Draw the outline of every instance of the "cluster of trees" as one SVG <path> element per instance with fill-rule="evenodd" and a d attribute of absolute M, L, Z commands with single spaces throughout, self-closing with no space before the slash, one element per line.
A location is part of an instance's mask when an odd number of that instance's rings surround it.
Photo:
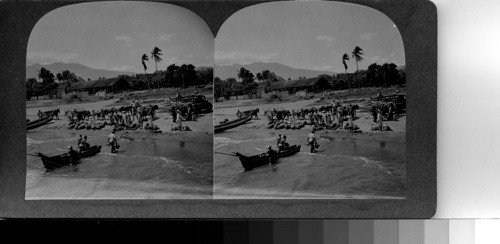
<path fill-rule="evenodd" d="M 155 73 L 151 74 L 122 75 L 121 77 L 125 78 L 131 85 L 133 90 L 141 90 L 155 88 L 178 87 L 183 87 L 204 85 L 212 83 L 213 77 L 213 67 L 201 67 L 197 69 L 193 64 L 184 64 L 179 66 L 172 64 L 165 70 L 156 71 Z"/>
<path fill-rule="evenodd" d="M 346 89 L 366 87 L 388 87 L 394 85 L 401 85 L 406 83 L 406 75 L 405 68 L 398 68 L 396 64 L 390 63 L 385 63 L 381 65 L 373 63 L 365 70 L 359 70 L 354 73 L 346 74 L 338 74 L 332 81 L 333 89 Z"/>
<path fill-rule="evenodd" d="M 351 86 L 364 87 L 370 86 L 387 87 L 393 85 L 402 84 L 406 84 L 406 74 L 404 69 L 397 69 L 397 65 L 391 63 L 387 63 L 380 65 L 374 63 L 369 66 L 367 70 L 359 70 L 358 66 L 358 62 L 361 62 L 363 59 L 362 55 L 364 55 L 363 51 L 360 47 L 356 46 L 351 53 L 353 58 L 356 62 L 356 72 L 351 76 L 347 75 L 347 71 L 348 67 L 346 61 L 349 61 L 349 56 L 346 52 L 342 57 L 342 62 L 345 68 L 346 76 L 342 79 L 337 80 L 340 86 L 342 83 L 347 85 L 349 89 Z"/>
<path fill-rule="evenodd" d="M 394 63 L 385 63 L 381 65 L 374 63 L 365 70 L 358 70 L 354 73 L 340 73 L 334 76 L 328 75 L 321 75 L 331 83 L 332 90 L 340 90 L 365 87 L 388 87 L 394 85 L 406 84 L 406 74 L 404 68 L 398 68 Z M 215 98 L 223 97 L 228 99 L 232 96 L 247 95 L 255 93 L 259 90 L 269 92 L 282 85 L 285 79 L 268 70 L 265 70 L 255 75 L 242 67 L 238 72 L 238 80 L 234 78 L 229 78 L 225 80 L 215 77 L 214 82 L 214 92 Z M 304 79 L 307 77 L 301 77 L 298 79 Z"/>
<path fill-rule="evenodd" d="M 167 69 L 163 71 L 158 71 L 157 64 L 163 61 L 161 57 L 163 54 L 161 49 L 155 46 L 152 51 L 150 57 L 155 61 L 155 72 L 152 74 L 147 74 L 147 68 L 146 61 L 150 61 L 148 55 L 144 54 L 142 55 L 141 60 L 144 70 L 144 75 L 136 75 L 135 77 L 129 76 L 124 76 L 124 78 L 128 79 L 134 89 L 149 89 L 152 87 L 160 88 L 169 87 L 185 87 L 195 85 L 202 85 L 211 83 L 213 78 L 213 68 L 200 68 L 197 70 L 195 66 L 191 64 L 184 64 L 180 66 L 173 64 L 167 67 Z"/>
<path fill-rule="evenodd" d="M 50 71 L 42 67 L 38 72 L 38 79 L 34 78 L 28 78 L 26 82 L 26 96 L 28 100 L 34 96 L 53 95 L 57 94 L 58 89 L 61 87 L 67 92 L 71 91 L 71 87 L 73 83 L 78 82 L 84 81 L 84 79 L 76 75 L 68 70 L 64 70 L 64 71 L 55 75 Z"/>
<path fill-rule="evenodd" d="M 179 66 L 172 64 L 165 70 L 161 70 L 151 74 L 122 75 L 131 85 L 133 90 L 143 90 L 153 88 L 179 87 L 196 86 L 210 84 L 213 80 L 213 67 L 201 67 L 197 69 L 193 64 L 184 64 Z M 29 78 L 26 82 L 26 96 L 29 101 L 34 96 L 55 95 L 61 87 L 67 93 L 73 91 L 74 83 L 84 81 L 84 79 L 67 70 L 55 75 L 50 71 L 42 67 L 38 73 L 38 78 Z M 99 77 L 99 79 L 105 79 L 105 77 Z"/>
<path fill-rule="evenodd" d="M 262 90 L 266 92 L 270 91 L 277 86 L 279 86 L 284 80 L 283 78 L 268 70 L 264 70 L 261 72 L 254 75 L 254 74 L 245 68 L 241 67 L 237 74 L 239 81 L 234 78 L 230 78 L 223 80 L 218 77 L 214 77 L 214 94 L 216 98 L 223 97 L 228 99 L 232 96 L 246 95 L 251 94 L 255 94 L 258 90 Z"/>

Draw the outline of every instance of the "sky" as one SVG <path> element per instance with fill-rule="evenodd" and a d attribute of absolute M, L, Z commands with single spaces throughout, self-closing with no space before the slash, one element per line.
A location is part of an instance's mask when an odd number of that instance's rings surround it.
<path fill-rule="evenodd" d="M 120 71 L 143 73 L 144 71 L 141 61 L 142 54 L 150 54 L 156 45 L 163 51 L 162 62 L 158 64 L 158 69 L 163 70 L 173 63 L 177 65 L 188 63 L 198 66 L 213 66 L 214 38 L 205 22 L 195 14 L 186 9 L 173 5 L 159 3 L 137 2 L 102 2 L 100 3 L 86 3 L 67 6 L 54 10 L 40 19 L 32 31 L 28 45 L 27 60 L 28 65 L 36 63 L 47 64 L 58 62 L 69 63 L 79 63 L 93 68 Z M 151 58 L 147 64 L 149 73 L 156 69 L 154 62 Z"/>
<path fill-rule="evenodd" d="M 299 1 L 297 2 L 277 2 L 255 5 L 244 9 L 232 15 L 222 26 L 217 34 L 215 44 L 215 61 L 217 65 L 246 64 L 256 62 L 279 63 L 296 68 L 338 72 L 345 72 L 342 62 L 342 57 L 345 52 L 350 56 L 353 49 L 358 46 L 364 50 L 363 60 L 358 64 L 360 69 L 366 69 L 371 63 L 394 63 L 399 66 L 405 65 L 404 49 L 401 36 L 396 26 L 387 16 L 376 10 L 359 5 L 335 2 Z M 348 63 L 348 72 L 355 72 L 357 63 L 352 59 Z"/>

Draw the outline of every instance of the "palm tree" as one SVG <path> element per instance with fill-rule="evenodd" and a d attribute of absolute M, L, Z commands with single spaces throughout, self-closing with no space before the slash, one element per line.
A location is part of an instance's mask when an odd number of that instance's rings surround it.
<path fill-rule="evenodd" d="M 346 63 L 346 61 L 349 61 L 350 60 L 348 54 L 345 53 L 342 58 L 342 62 L 345 68 L 346 78 L 349 79 L 348 74 L 347 76 L 347 71 L 348 67 Z M 350 85 L 350 81 L 348 81 L 349 89 L 351 89 Z"/>
<path fill-rule="evenodd" d="M 161 57 L 160 56 L 164 54 L 160 53 L 163 51 L 157 47 L 155 47 L 151 53 L 151 59 L 152 57 L 155 61 L 156 72 L 157 70 L 158 72 L 157 67 L 157 63 L 162 61 Z"/>
<path fill-rule="evenodd" d="M 154 73 L 158 72 L 157 67 L 157 63 L 162 61 L 163 60 L 159 57 L 164 54 L 161 53 L 162 50 L 157 47 L 155 47 L 152 52 L 151 55 L 151 57 L 155 60 L 155 64 L 156 72 Z M 159 90 L 159 81 L 157 78 L 157 87 Z M 156 76 L 155 77 L 156 79 Z"/>
<path fill-rule="evenodd" d="M 346 61 L 349 61 L 350 60 L 348 55 L 345 53 L 342 58 L 342 61 L 345 68 L 345 72 L 347 75 L 347 71 L 348 67 L 346 63 Z"/>
<path fill-rule="evenodd" d="M 356 46 L 352 53 L 352 57 L 355 59 L 356 63 L 357 71 L 359 71 L 358 66 L 358 62 L 362 61 L 364 59 L 360 56 L 365 54 L 363 54 L 363 50 L 360 47 Z"/>
<path fill-rule="evenodd" d="M 141 60 L 141 62 L 144 68 L 145 73 L 146 81 L 148 87 L 148 91 L 150 89 L 149 84 L 149 82 L 147 80 L 147 75 L 146 70 L 147 72 L 147 67 L 145 62 L 148 61 L 149 61 L 149 59 L 147 55 L 145 54 L 143 54 Z"/>

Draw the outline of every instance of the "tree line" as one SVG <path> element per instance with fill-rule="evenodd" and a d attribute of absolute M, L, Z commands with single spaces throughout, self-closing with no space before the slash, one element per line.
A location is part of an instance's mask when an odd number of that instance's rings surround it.
<path fill-rule="evenodd" d="M 175 64 L 169 65 L 166 70 L 158 70 L 158 65 L 162 60 L 162 50 L 155 46 L 151 53 L 151 58 L 155 63 L 155 72 L 147 74 L 147 67 L 146 63 L 149 59 L 148 55 L 144 54 L 140 57 L 144 70 L 144 74 L 128 75 L 122 75 L 118 77 L 122 77 L 129 82 L 133 90 L 142 90 L 154 88 L 179 87 L 184 87 L 209 84 L 213 82 L 213 67 L 201 67 L 197 68 L 191 64 L 183 64 L 179 66 Z M 84 81 L 83 78 L 68 70 L 62 72 L 55 75 L 50 71 L 42 67 L 38 72 L 38 78 L 28 78 L 26 82 L 26 96 L 28 100 L 33 96 L 56 95 L 59 89 L 63 89 L 67 93 L 73 91 L 74 83 Z M 98 79 L 105 79 L 103 76 Z"/>
<path fill-rule="evenodd" d="M 340 90 L 367 87 L 387 87 L 395 85 L 402 85 L 406 83 L 406 73 L 404 67 L 398 68 L 394 63 L 385 63 L 381 65 L 373 63 L 366 70 L 362 69 L 352 73 L 340 73 L 333 75 L 320 75 L 330 82 L 331 89 L 336 90 Z M 255 75 L 248 70 L 242 67 L 238 72 L 237 76 L 239 80 L 235 78 L 230 78 L 223 80 L 218 77 L 214 77 L 214 94 L 215 98 L 223 97 L 228 100 L 231 96 L 249 95 L 257 93 L 258 91 L 269 92 L 278 88 L 284 84 L 285 79 L 268 70 L 265 70 Z M 298 80 L 307 78 L 301 77 Z"/>
<path fill-rule="evenodd" d="M 404 68 L 398 68 L 394 63 L 385 63 L 381 65 L 374 63 L 369 66 L 366 70 L 359 70 L 358 63 L 363 61 L 363 49 L 357 46 L 351 52 L 351 56 L 356 63 L 356 71 L 353 73 L 347 73 L 348 66 L 346 62 L 350 60 L 350 56 L 346 52 L 342 56 L 342 63 L 345 69 L 345 74 L 327 75 L 322 75 L 325 79 L 329 81 L 331 85 L 331 89 L 338 90 L 366 87 L 386 87 L 394 85 L 401 85 L 406 83 L 406 73 Z M 215 98 L 223 97 L 228 99 L 232 96 L 247 95 L 255 93 L 259 90 L 266 92 L 273 90 L 281 86 L 285 79 L 268 70 L 265 70 L 255 75 L 248 70 L 242 67 L 237 73 L 238 81 L 234 78 L 230 78 L 223 80 L 218 77 L 214 77 L 214 92 Z M 299 77 L 300 80 L 306 77 Z"/>
<path fill-rule="evenodd" d="M 255 75 L 251 72 L 243 67 L 241 67 L 237 73 L 237 77 L 241 80 L 237 82 L 236 78 L 230 78 L 223 80 L 218 77 L 214 77 L 214 96 L 217 98 L 223 97 L 228 99 L 232 96 L 246 95 L 251 94 L 255 94 L 259 89 L 265 92 L 269 92 L 281 85 L 284 80 L 283 78 L 268 70 L 264 70 L 261 72 Z"/>

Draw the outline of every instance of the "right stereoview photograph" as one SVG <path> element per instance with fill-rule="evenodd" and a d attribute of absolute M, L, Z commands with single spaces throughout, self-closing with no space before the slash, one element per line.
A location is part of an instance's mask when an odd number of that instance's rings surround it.
<path fill-rule="evenodd" d="M 331 2 L 273 2 L 251 6 L 237 12 L 227 19 L 218 32 L 215 41 L 214 94 L 214 199 L 406 199 L 406 89 L 405 58 L 403 41 L 397 27 L 386 15 L 372 8 L 354 4 Z"/>

